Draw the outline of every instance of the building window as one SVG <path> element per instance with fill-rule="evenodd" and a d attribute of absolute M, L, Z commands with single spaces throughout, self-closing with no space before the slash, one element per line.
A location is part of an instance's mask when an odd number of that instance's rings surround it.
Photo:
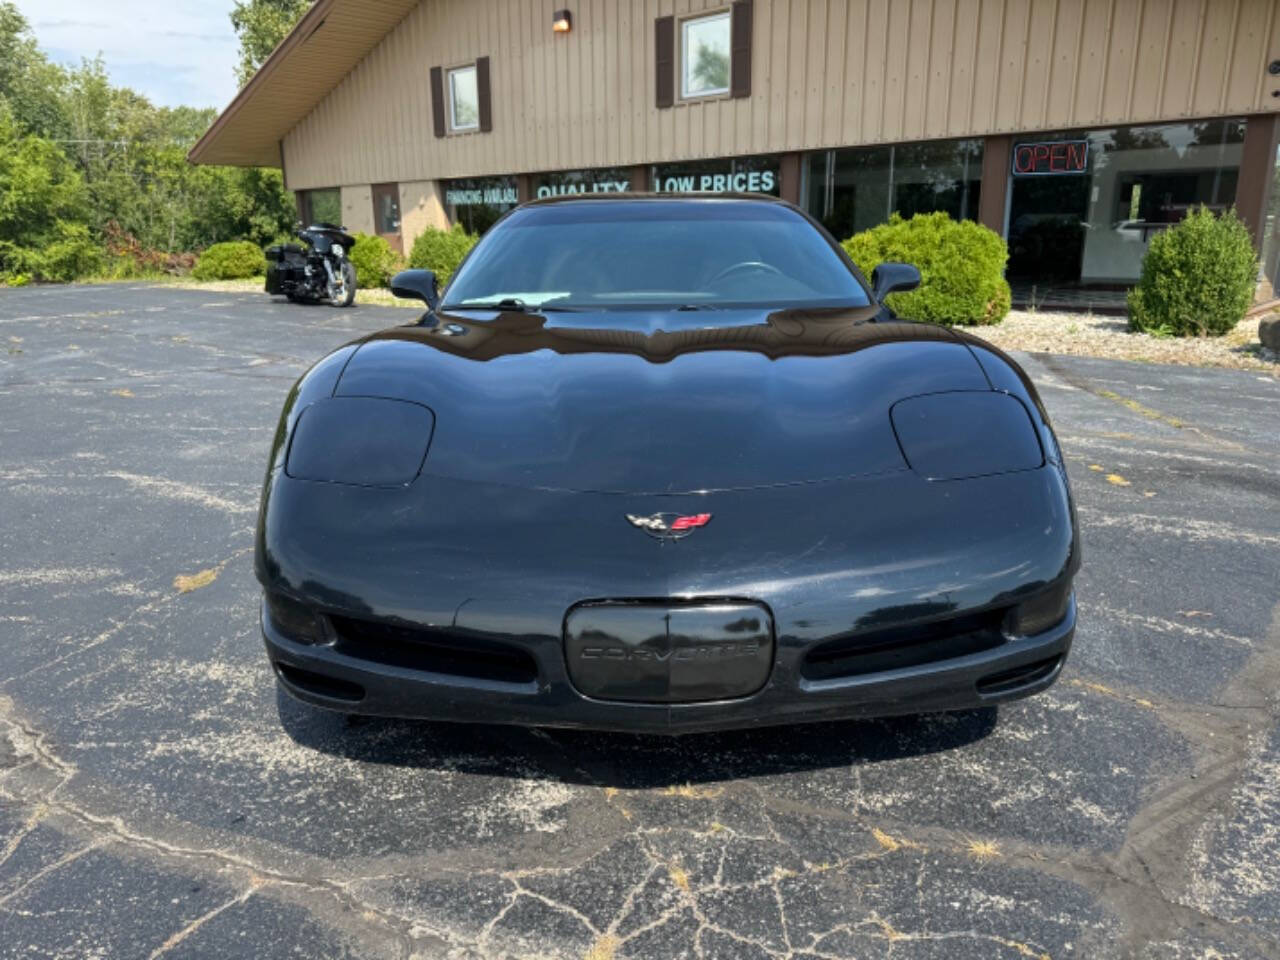
<path fill-rule="evenodd" d="M 303 194 L 304 199 L 303 210 L 304 218 L 309 224 L 320 223 L 342 224 L 342 213 L 341 190 L 337 188 L 308 190 Z"/>
<path fill-rule="evenodd" d="M 886 221 L 895 213 L 908 218 L 916 213 L 945 212 L 955 219 L 977 219 L 984 143 L 979 139 L 964 139 L 875 147 L 824 151 L 808 155 L 805 194 L 807 208 L 839 241 Z"/>
<path fill-rule="evenodd" d="M 518 201 L 518 190 L 515 177 L 468 178 L 446 181 L 444 195 L 447 215 L 452 223 L 461 224 L 468 233 L 483 234 L 504 213 L 514 207 Z"/>
<path fill-rule="evenodd" d="M 1269 296 L 1266 290 L 1262 291 L 1263 299 L 1271 299 L 1276 289 L 1280 287 L 1280 185 L 1280 147 L 1277 147 L 1272 184 L 1265 221 L 1263 227 L 1262 272 L 1272 292 Z"/>
<path fill-rule="evenodd" d="M 1028 174 L 1013 168 L 1007 236 L 1009 250 L 1008 275 L 1017 292 L 1034 284 L 1042 295 L 1046 286 L 1123 287 L 1136 281 L 1152 236 L 1182 219 L 1190 209 L 1202 204 L 1219 213 L 1234 204 L 1244 133 L 1244 120 L 1231 118 L 1154 126 L 1110 128 L 1077 133 L 1038 135 L 1024 142 L 1049 146 L 1061 141 L 1087 142 L 1087 162 L 1044 174 Z"/>
<path fill-rule="evenodd" d="M 448 71 L 449 120 L 451 131 L 461 132 L 479 129 L 479 97 L 476 66 L 472 64 Z"/>
<path fill-rule="evenodd" d="M 730 85 L 731 15 L 727 10 L 713 15 L 684 20 L 681 29 L 681 97 L 687 99 L 728 93 Z"/>

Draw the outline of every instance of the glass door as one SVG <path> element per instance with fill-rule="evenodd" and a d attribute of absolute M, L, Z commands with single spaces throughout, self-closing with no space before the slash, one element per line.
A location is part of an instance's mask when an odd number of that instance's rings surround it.
<path fill-rule="evenodd" d="M 375 232 L 389 243 L 391 247 L 399 253 L 403 254 L 398 183 L 394 183 L 374 184 L 371 189 Z"/>

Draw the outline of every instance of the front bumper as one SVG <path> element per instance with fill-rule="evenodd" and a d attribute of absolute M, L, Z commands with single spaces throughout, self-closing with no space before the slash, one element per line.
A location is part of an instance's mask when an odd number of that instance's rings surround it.
<path fill-rule="evenodd" d="M 990 649 L 901 668 L 881 670 L 850 677 L 816 680 L 804 677 L 803 660 L 812 643 L 779 636 L 774 664 L 765 685 L 750 696 L 718 701 L 690 703 L 644 703 L 594 699 L 577 691 L 568 675 L 561 636 L 524 636 L 521 642 L 538 666 L 536 679 L 505 681 L 461 676 L 372 661 L 331 648 L 295 642 L 276 628 L 264 604 L 262 628 L 268 654 L 284 689 L 297 698 L 323 707 L 361 714 L 465 722 L 496 723 L 654 733 L 677 733 L 978 708 L 1025 697 L 1044 690 L 1058 678 L 1073 638 L 1077 608 L 1072 595 L 1064 620 L 1036 636 L 1010 639 Z"/>

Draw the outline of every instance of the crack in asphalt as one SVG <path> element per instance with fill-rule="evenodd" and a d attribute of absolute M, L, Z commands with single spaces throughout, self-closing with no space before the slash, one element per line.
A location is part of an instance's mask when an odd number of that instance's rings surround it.
<path fill-rule="evenodd" d="M 429 933 L 487 956 L 496 928 L 523 897 L 534 900 L 579 922 L 596 943 L 612 944 L 615 950 L 687 912 L 698 922 L 694 935 L 695 955 L 704 957 L 703 940 L 708 931 L 756 948 L 778 960 L 800 957 L 847 958 L 853 954 L 827 953 L 819 945 L 842 930 L 886 941 L 973 939 L 1008 947 L 1027 957 L 1049 957 L 1038 945 L 975 929 L 960 931 L 907 931 L 873 910 L 867 918 L 808 933 L 805 945 L 793 945 L 787 926 L 787 908 L 780 882 L 840 870 L 855 862 L 882 859 L 903 850 L 925 854 L 941 846 L 958 852 L 974 845 L 972 837 L 949 830 L 888 823 L 890 834 L 842 810 L 791 801 L 782 802 L 752 782 L 731 784 L 711 797 L 693 797 L 708 802 L 746 790 L 766 805 L 768 834 L 751 837 L 726 826 L 700 836 L 721 838 L 720 862 L 713 882 L 695 885 L 674 878 L 684 871 L 650 844 L 652 838 L 682 831 L 667 827 L 635 827 L 635 835 L 651 866 L 630 889 L 619 911 L 603 929 L 578 909 L 520 882 L 535 877 L 572 875 L 601 850 L 564 866 L 518 870 L 464 871 L 475 876 L 493 875 L 512 885 L 511 895 L 474 940 L 432 926 Z M 1187 904 L 1165 886 L 1177 887 L 1183 871 L 1153 855 L 1167 823 L 1187 830 L 1200 822 L 1184 814 L 1212 809 L 1239 777 L 1245 751 L 1231 748 L 1211 766 L 1202 766 L 1198 782 L 1162 790 L 1133 818 L 1130 834 L 1118 853 L 1084 855 L 1001 838 L 997 855 L 1002 861 L 1075 881 L 1103 896 L 1129 925 L 1126 946 L 1134 947 L 1200 922 L 1209 922 L 1217 933 L 1241 933 L 1238 924 Z M 78 770 L 48 747 L 45 735 L 12 718 L 13 702 L 0 699 L 0 721 L 14 751 L 56 775 L 56 783 L 34 800 L 7 782 L 30 763 L 13 766 L 0 779 L 0 794 L 15 804 L 33 804 L 23 830 L 8 843 L 0 862 L 1 866 L 36 827 L 57 812 L 97 834 L 96 838 L 42 869 L 0 899 L 0 909 L 40 879 L 109 843 L 121 844 L 142 855 L 235 868 L 244 874 L 242 891 L 174 933 L 148 956 L 159 957 L 219 913 L 275 886 L 298 887 L 337 901 L 368 919 L 374 917 L 402 942 L 407 957 L 422 934 L 413 920 L 357 895 L 352 887 L 387 874 L 348 877 L 312 876 L 281 871 L 258 859 L 212 847 L 183 845 L 131 828 L 118 816 L 93 812 L 57 795 L 74 781 Z M 880 850 L 794 869 L 775 867 L 770 875 L 739 883 L 722 882 L 728 840 L 746 839 L 792 846 L 774 827 L 773 815 L 799 815 L 852 823 L 876 837 Z M 768 887 L 782 925 L 784 948 L 713 921 L 701 906 L 700 897 Z M 621 936 L 618 932 L 645 888 L 657 876 L 670 875 L 681 896 L 657 917 Z M 1260 677 L 1274 676 L 1278 657 L 1271 650 L 1256 657 L 1247 686 L 1257 688 Z M 1262 952 L 1274 948 L 1280 941 L 1246 931 L 1246 941 Z M 1220 748 L 1229 739 L 1200 728 L 1197 737 Z M 1160 908 L 1164 923 L 1153 922 L 1152 908 Z M 1261 719 L 1275 716 L 1265 707 L 1256 707 Z M 1186 710 L 1203 716 L 1202 705 Z"/>

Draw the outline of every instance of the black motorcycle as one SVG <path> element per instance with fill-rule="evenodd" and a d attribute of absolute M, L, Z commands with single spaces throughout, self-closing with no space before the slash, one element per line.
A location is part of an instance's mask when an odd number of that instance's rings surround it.
<path fill-rule="evenodd" d="M 297 236 L 304 241 L 308 250 L 296 244 L 275 245 L 267 249 L 266 293 L 274 295 L 285 295 L 291 302 L 310 303 L 325 301 L 337 307 L 347 307 L 353 302 L 357 287 L 356 269 L 347 256 L 356 240 L 342 227 L 325 221 L 297 230 Z"/>

